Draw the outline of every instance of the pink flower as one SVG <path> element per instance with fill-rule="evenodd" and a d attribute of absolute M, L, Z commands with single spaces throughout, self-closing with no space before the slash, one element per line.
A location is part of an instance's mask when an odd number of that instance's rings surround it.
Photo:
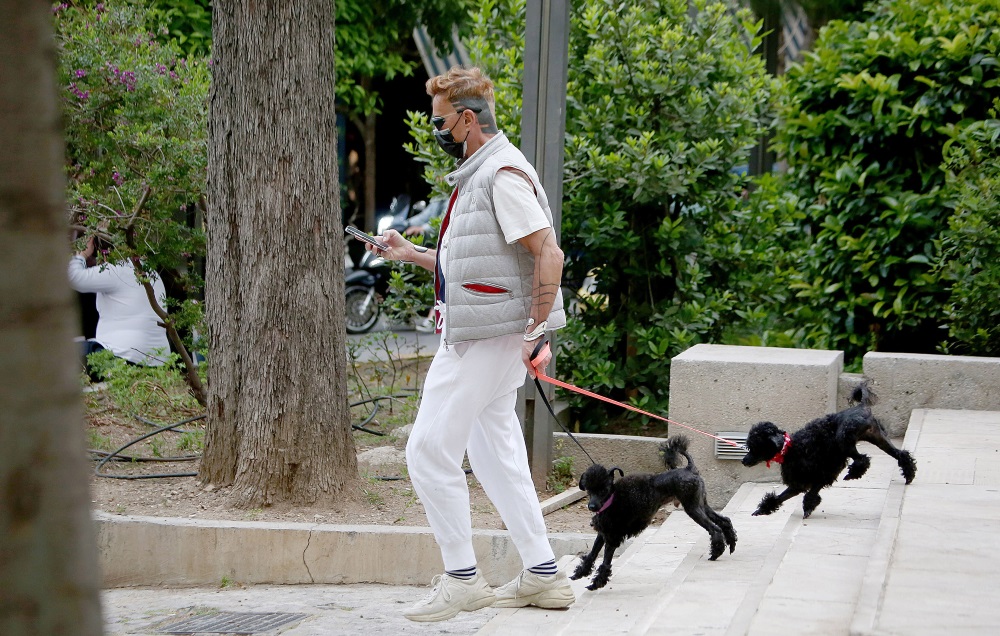
<path fill-rule="evenodd" d="M 77 69 L 75 72 L 75 76 L 78 78 L 82 78 L 86 76 L 87 74 L 86 70 L 81 69 Z"/>
<path fill-rule="evenodd" d="M 122 184 L 124 180 L 123 178 L 118 171 L 114 171 L 112 177 L 113 181 L 118 185 Z"/>

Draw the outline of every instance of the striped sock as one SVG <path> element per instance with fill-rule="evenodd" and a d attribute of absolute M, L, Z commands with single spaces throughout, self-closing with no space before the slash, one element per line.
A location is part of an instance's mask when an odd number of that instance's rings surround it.
<path fill-rule="evenodd" d="M 529 568 L 529 571 L 534 574 L 544 576 L 551 576 L 557 574 L 557 567 L 554 558 L 548 561 Z"/>
<path fill-rule="evenodd" d="M 465 581 L 468 581 L 475 577 L 477 570 L 476 564 L 475 565 L 462 569 L 449 571 L 445 571 L 447 575 L 453 578 Z"/>

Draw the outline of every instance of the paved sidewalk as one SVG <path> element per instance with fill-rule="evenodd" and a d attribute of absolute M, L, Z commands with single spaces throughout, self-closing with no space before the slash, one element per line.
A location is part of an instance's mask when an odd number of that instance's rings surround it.
<path fill-rule="evenodd" d="M 438 623 L 414 623 L 402 616 L 402 611 L 428 594 L 431 587 L 368 585 L 289 585 L 223 589 L 201 588 L 173 589 L 152 588 L 107 590 L 102 593 L 106 635 L 145 635 L 164 634 L 163 627 L 191 616 L 208 616 L 216 612 L 307 614 L 302 620 L 260 634 L 291 636 L 363 635 L 370 636 L 448 635 L 461 636 L 474 634 L 500 610 L 490 608 L 470 613 L 465 611 L 452 620 Z"/>
<path fill-rule="evenodd" d="M 423 357 L 432 357 L 440 346 L 440 334 L 418 332 L 410 326 L 390 325 L 383 318 L 370 332 L 363 334 L 347 334 L 348 345 L 357 347 L 358 360 L 366 362 L 377 360 L 385 361 L 391 356 L 405 358 L 419 355 Z M 389 347 L 387 352 L 382 346 Z M 361 345 L 367 343 L 366 347 Z"/>

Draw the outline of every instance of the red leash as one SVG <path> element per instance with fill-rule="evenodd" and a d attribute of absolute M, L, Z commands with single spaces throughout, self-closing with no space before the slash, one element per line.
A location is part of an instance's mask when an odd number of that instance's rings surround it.
<path fill-rule="evenodd" d="M 538 369 L 538 364 L 545 358 L 550 346 L 546 341 L 543 346 L 537 347 L 531 358 L 532 363 L 536 370 L 537 378 L 561 388 L 565 389 L 636 412 L 652 418 L 674 424 L 741 449 L 746 450 L 744 446 L 732 441 L 675 421 L 637 408 L 629 405 L 552 378 L 546 375 Z"/>

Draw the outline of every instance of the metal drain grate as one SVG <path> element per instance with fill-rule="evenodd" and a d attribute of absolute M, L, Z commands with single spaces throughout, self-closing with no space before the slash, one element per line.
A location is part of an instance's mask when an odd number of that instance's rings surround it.
<path fill-rule="evenodd" d="M 210 615 L 186 618 L 176 623 L 168 625 L 160 629 L 159 633 L 170 634 L 200 634 L 205 633 L 249 635 L 263 633 L 295 621 L 305 618 L 308 614 L 286 613 L 245 613 L 222 612 Z"/>
<path fill-rule="evenodd" d="M 730 441 L 740 445 L 739 447 L 728 444 L 717 439 L 715 441 L 715 455 L 717 459 L 724 460 L 742 460 L 747 451 L 746 446 L 747 432 L 717 432 L 716 436 Z"/>

